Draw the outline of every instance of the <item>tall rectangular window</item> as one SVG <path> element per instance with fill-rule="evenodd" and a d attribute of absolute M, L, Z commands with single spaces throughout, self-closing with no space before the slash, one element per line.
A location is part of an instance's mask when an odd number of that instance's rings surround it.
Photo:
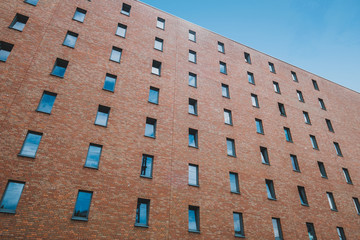
<path fill-rule="evenodd" d="M 326 110 L 325 104 L 323 100 L 323 99 L 318 98 L 321 109 Z"/>
<path fill-rule="evenodd" d="M 293 142 L 290 129 L 286 127 L 284 127 L 284 131 L 287 143 L 288 142 Z"/>
<path fill-rule="evenodd" d="M 337 142 L 333 142 L 337 155 L 342 157 L 343 156 L 339 145 Z"/>
<path fill-rule="evenodd" d="M 197 86 L 197 75 L 193 73 L 189 72 L 189 80 L 188 78 L 189 82 L 188 85 L 196 88 Z"/>
<path fill-rule="evenodd" d="M 229 172 L 231 173 L 229 173 L 230 179 L 230 184 L 231 192 L 234 193 L 240 193 L 239 186 L 238 173 Z"/>
<path fill-rule="evenodd" d="M 9 27 L 9 28 L 14 29 L 19 31 L 23 31 L 24 28 L 29 18 L 29 17 L 17 13 L 14 18 L 12 22 Z"/>
<path fill-rule="evenodd" d="M 157 37 L 155 37 L 155 40 L 154 49 L 161 51 L 163 51 L 163 41 L 164 43 L 163 39 L 161 39 Z"/>
<path fill-rule="evenodd" d="M 75 206 L 73 214 L 72 219 L 75 220 L 87 221 L 88 219 L 91 201 L 93 192 L 79 190 Z"/>
<path fill-rule="evenodd" d="M 342 227 L 337 227 L 337 231 L 339 239 L 342 240 L 346 240 L 346 238 L 344 230 Z"/>
<path fill-rule="evenodd" d="M 63 78 L 67 67 L 69 62 L 65 60 L 58 58 L 57 58 L 54 64 L 54 66 L 52 70 L 51 75 Z"/>
<path fill-rule="evenodd" d="M 147 117 L 146 120 L 145 132 L 145 136 L 155 138 L 156 136 L 156 124 L 157 120 L 152 118 Z"/>
<path fill-rule="evenodd" d="M 75 48 L 75 46 L 78 36 L 78 34 L 70 31 L 68 31 L 64 40 L 63 45 L 67 46 L 71 48 Z"/>
<path fill-rule="evenodd" d="M 118 24 L 116 32 L 116 35 L 121 37 L 125 38 L 127 29 L 127 26 L 123 24 L 119 23 Z"/>
<path fill-rule="evenodd" d="M 309 240 L 317 240 L 315 229 L 313 223 L 306 222 L 308 223 L 306 223 L 308 235 L 309 236 Z"/>
<path fill-rule="evenodd" d="M 318 161 L 318 165 L 321 176 L 321 177 L 326 178 L 327 178 L 327 175 L 325 167 L 323 162 Z"/>
<path fill-rule="evenodd" d="M 315 90 L 318 90 L 319 92 L 319 88 L 316 80 L 312 80 L 313 85 Z"/>
<path fill-rule="evenodd" d="M 224 120 L 225 124 L 232 125 L 232 115 L 231 110 L 225 109 L 224 110 Z"/>
<path fill-rule="evenodd" d="M 110 112 L 110 107 L 105 106 L 101 105 L 99 105 L 97 115 L 95 121 L 95 125 L 103 126 L 106 127 L 107 125 Z"/>
<path fill-rule="evenodd" d="M 306 195 L 305 188 L 301 186 L 298 186 L 298 190 L 300 199 L 302 205 L 307 206 L 309 206 L 308 201 Z"/>
<path fill-rule="evenodd" d="M 79 22 L 84 22 L 85 16 L 87 12 L 86 10 L 80 8 L 76 8 L 75 15 L 74 13 L 73 20 L 75 20 Z"/>
<path fill-rule="evenodd" d="M 116 85 L 117 76 L 115 75 L 111 75 L 113 74 L 106 73 L 103 89 L 104 90 L 111 91 L 109 92 L 114 92 L 115 88 L 115 83 Z"/>
<path fill-rule="evenodd" d="M 110 59 L 112 61 L 120 63 L 122 51 L 122 49 L 114 46 L 112 48 Z"/>
<path fill-rule="evenodd" d="M 189 106 L 188 111 L 190 114 L 197 115 L 197 100 L 189 98 Z"/>
<path fill-rule="evenodd" d="M 303 115 L 305 123 L 307 124 L 311 124 L 310 118 L 308 112 L 303 111 Z"/>
<path fill-rule="evenodd" d="M 158 104 L 159 100 L 159 89 L 154 87 L 150 87 L 149 96 L 148 102 L 156 104 Z"/>
<path fill-rule="evenodd" d="M 189 164 L 188 175 L 188 184 L 192 186 L 199 186 L 199 170 L 198 165 L 190 164 Z"/>
<path fill-rule="evenodd" d="M 149 217 L 150 204 L 150 200 L 148 199 L 146 199 L 138 198 L 137 205 L 136 213 L 135 226 L 142 227 L 148 227 Z"/>
<path fill-rule="evenodd" d="M 189 34 L 188 39 L 191 41 L 196 42 L 196 32 L 191 30 L 189 30 Z"/>
<path fill-rule="evenodd" d="M 153 166 L 153 161 L 154 157 L 149 155 L 143 154 L 142 158 L 141 173 L 140 175 L 141 177 L 152 178 Z"/>
<path fill-rule="evenodd" d="M 317 142 L 316 137 L 312 135 L 310 135 L 310 139 L 312 144 L 313 149 L 319 150 L 319 148 Z"/>
<path fill-rule="evenodd" d="M 50 114 L 57 95 L 56 93 L 48 92 L 49 91 L 44 91 L 38 106 L 36 110 L 36 111 Z"/>
<path fill-rule="evenodd" d="M 24 0 L 24 2 L 34 6 L 36 6 L 39 0 Z"/>
<path fill-rule="evenodd" d="M 99 165 L 100 158 L 102 150 L 102 146 L 97 144 L 90 143 L 88 150 L 87 156 L 86 158 L 85 167 L 91 168 L 98 169 Z"/>
<path fill-rule="evenodd" d="M 266 147 L 262 147 L 260 146 L 261 159 L 263 164 L 270 164 L 269 162 L 269 158 L 267 149 Z"/>
<path fill-rule="evenodd" d="M 0 212 L 7 213 L 16 213 L 16 209 L 20 199 L 25 183 L 16 181 L 9 180 L 7 184 L 6 188 L 3 194 L 0 204 Z"/>
<path fill-rule="evenodd" d="M 157 19 L 157 26 L 156 24 L 157 28 L 163 29 L 164 31 L 165 27 L 165 19 L 163 19 L 159 17 Z"/>
<path fill-rule="evenodd" d="M 35 158 L 36 154 L 38 148 L 43 134 L 38 132 L 30 131 L 29 130 L 24 141 L 20 152 L 19 155 L 25 157 Z"/>
<path fill-rule="evenodd" d="M 229 90 L 229 86 L 225 84 L 222 84 L 222 96 L 228 98 L 230 98 Z"/>
<path fill-rule="evenodd" d="M 256 127 L 257 133 L 264 134 L 263 126 L 262 122 L 263 121 L 259 119 L 255 119 L 256 125 Z"/>
<path fill-rule="evenodd" d="M 270 72 L 275 73 L 275 68 L 273 63 L 269 62 L 268 61 L 269 67 Z"/>
<path fill-rule="evenodd" d="M 236 238 L 237 237 L 245 237 L 244 228 L 242 213 L 233 212 L 234 228 Z"/>
<path fill-rule="evenodd" d="M 198 148 L 198 130 L 189 128 L 189 142 L 188 146 Z"/>
<path fill-rule="evenodd" d="M 286 114 L 284 104 L 280 103 L 278 103 L 278 105 L 279 111 L 281 116 L 285 116 L 286 118 Z"/>
<path fill-rule="evenodd" d="M 345 179 L 348 184 L 352 184 L 352 182 L 348 169 L 344 168 L 342 168 L 345 178 Z"/>
<path fill-rule="evenodd" d="M 336 211 L 337 211 L 337 209 L 333 195 L 331 192 L 326 192 L 329 203 L 329 205 L 331 209 L 331 210 Z"/>
<path fill-rule="evenodd" d="M 244 52 L 244 58 L 246 63 L 251 64 L 251 58 L 249 53 Z"/>
<path fill-rule="evenodd" d="M 189 50 L 189 54 L 188 59 L 190 62 L 196 63 L 196 52 L 191 50 Z"/>
<path fill-rule="evenodd" d="M 300 102 L 304 102 L 304 99 L 301 91 L 297 90 L 297 93 L 298 99 Z"/>
<path fill-rule="evenodd" d="M 334 132 L 334 131 L 331 121 L 329 119 L 325 119 L 328 129 L 330 132 Z"/>
<path fill-rule="evenodd" d="M 7 59 L 10 54 L 10 53 L 12 50 L 14 45 L 3 41 L 0 41 L 0 61 L 5 62 L 6 62 Z"/>
<path fill-rule="evenodd" d="M 266 186 L 268 199 L 275 200 L 276 200 L 275 190 L 274 187 L 273 180 L 269 180 L 267 179 L 265 180 Z"/>
<path fill-rule="evenodd" d="M 219 42 L 218 43 L 218 51 L 222 53 L 225 53 L 224 44 L 225 43 Z"/>
<path fill-rule="evenodd" d="M 248 82 L 251 84 L 255 84 L 254 76 L 253 73 L 249 72 L 247 72 L 248 78 Z"/>
<path fill-rule="evenodd" d="M 294 171 L 300 172 L 300 170 L 297 157 L 298 156 L 290 154 L 290 157 L 292 165 Z"/>
<path fill-rule="evenodd" d="M 130 16 L 130 14 L 131 6 L 125 3 L 124 4 L 123 2 L 122 7 L 121 13 L 125 15 Z"/>
<path fill-rule="evenodd" d="M 152 74 L 154 74 L 160 76 L 161 74 L 161 62 L 159 62 L 155 60 L 153 60 L 152 67 Z"/>
<path fill-rule="evenodd" d="M 273 85 L 274 89 L 275 92 L 280 94 L 281 93 L 280 90 L 279 83 L 275 81 L 273 81 Z"/>
<path fill-rule="evenodd" d="M 295 72 L 291 71 L 291 73 L 293 81 L 298 82 L 298 80 L 297 76 Z"/>
<path fill-rule="evenodd" d="M 227 70 L 226 63 L 220 61 L 219 63 L 220 67 L 220 73 L 227 74 Z"/>
<path fill-rule="evenodd" d="M 228 156 L 232 156 L 234 157 L 236 156 L 235 145 L 235 141 L 233 140 L 234 139 L 226 138 L 227 148 L 227 154 Z"/>
<path fill-rule="evenodd" d="M 189 206 L 188 211 L 188 228 L 189 232 L 200 232 L 200 222 L 199 207 L 197 206 Z"/>
<path fill-rule="evenodd" d="M 278 218 L 272 218 L 273 229 L 274 233 L 275 240 L 283 240 L 283 236 L 281 226 L 280 219 Z"/>
<path fill-rule="evenodd" d="M 251 96 L 252 106 L 255 107 L 259 108 L 259 104 L 257 95 L 253 94 L 251 94 Z"/>
<path fill-rule="evenodd" d="M 360 203 L 358 198 L 354 197 L 353 196 L 353 200 L 355 207 L 355 209 L 358 215 L 360 215 Z"/>

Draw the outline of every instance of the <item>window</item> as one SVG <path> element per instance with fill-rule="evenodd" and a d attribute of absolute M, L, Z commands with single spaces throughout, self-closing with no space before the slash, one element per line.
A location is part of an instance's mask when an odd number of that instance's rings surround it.
<path fill-rule="evenodd" d="M 86 159 L 85 166 L 85 167 L 98 169 L 100 158 L 102 150 L 102 146 L 97 144 L 90 143 Z"/>
<path fill-rule="evenodd" d="M 150 204 L 150 200 L 148 199 L 144 199 L 138 198 L 137 204 L 136 215 L 135 226 L 142 227 L 148 227 L 149 215 Z"/>
<path fill-rule="evenodd" d="M 90 207 L 92 196 L 93 193 L 91 192 L 79 190 L 75 206 L 72 218 L 74 220 L 78 220 L 87 221 L 88 219 Z"/>
<path fill-rule="evenodd" d="M 325 104 L 323 100 L 323 99 L 318 98 L 321 109 L 326 110 Z"/>
<path fill-rule="evenodd" d="M 250 55 L 249 53 L 244 52 L 244 56 L 245 60 L 246 63 L 251 64 L 251 60 Z"/>
<path fill-rule="evenodd" d="M 319 170 L 321 175 L 321 177 L 326 178 L 327 178 L 327 175 L 324 164 L 325 163 L 321 162 L 318 161 Z"/>
<path fill-rule="evenodd" d="M 331 192 L 326 192 L 329 203 L 331 210 L 336 211 L 337 211 L 337 209 L 333 195 Z"/>
<path fill-rule="evenodd" d="M 305 188 L 301 186 L 298 186 L 298 190 L 300 199 L 302 205 L 307 206 L 309 206 L 308 201 L 306 195 Z"/>
<path fill-rule="evenodd" d="M 294 171 L 299 172 L 300 172 L 300 170 L 297 157 L 296 155 L 292 155 L 291 153 L 290 157 L 292 165 Z"/>
<path fill-rule="evenodd" d="M 291 134 L 290 129 L 286 127 L 284 127 L 284 131 L 287 143 L 288 142 L 293 142 Z"/>
<path fill-rule="evenodd" d="M 152 67 L 152 74 L 154 74 L 160 76 L 161 74 L 161 62 L 159 62 L 155 60 L 153 60 Z"/>
<path fill-rule="evenodd" d="M 284 104 L 280 103 L 278 103 L 278 106 L 280 113 L 281 116 L 285 116 L 286 118 L 286 114 Z"/>
<path fill-rule="evenodd" d="M 262 124 L 262 120 L 259 119 L 255 119 L 256 125 L 257 133 L 264 134 L 263 125 Z"/>
<path fill-rule="evenodd" d="M 192 186 L 199 186 L 199 172 L 198 165 L 189 164 L 188 175 L 189 173 L 188 180 L 188 184 Z"/>
<path fill-rule="evenodd" d="M 266 179 L 265 182 L 266 182 L 266 186 L 268 199 L 272 200 L 276 200 L 276 197 L 274 187 L 273 181 L 271 180 Z"/>
<path fill-rule="evenodd" d="M 231 172 L 229 173 L 230 179 L 230 184 L 231 192 L 234 193 L 240 193 L 239 187 L 238 174 L 239 173 L 235 173 Z"/>
<path fill-rule="evenodd" d="M 36 111 L 50 114 L 53 107 L 54 102 L 57 95 L 56 93 L 48 92 L 49 91 L 44 91 L 41 99 Z"/>
<path fill-rule="evenodd" d="M 105 79 L 104 83 L 103 90 L 108 90 L 106 91 L 114 92 L 115 88 L 116 81 L 118 76 L 107 73 Z"/>
<path fill-rule="evenodd" d="M 268 164 L 269 166 L 270 162 L 269 164 L 269 159 L 268 152 L 266 147 L 262 147 L 260 146 L 261 159 L 263 164 Z"/>
<path fill-rule="evenodd" d="M 313 149 L 319 150 L 318 145 L 316 139 L 316 137 L 312 135 L 310 135 L 310 137 Z"/>
<path fill-rule="evenodd" d="M 280 220 L 279 218 L 272 218 L 273 229 L 274 233 L 275 240 L 283 240 L 283 236 L 281 227 Z"/>
<path fill-rule="evenodd" d="M 36 6 L 38 2 L 38 0 L 25 0 L 24 2 L 34 6 Z"/>
<path fill-rule="evenodd" d="M 273 63 L 269 62 L 268 61 L 269 67 L 270 72 L 275 73 L 275 68 Z"/>
<path fill-rule="evenodd" d="M 360 215 L 360 203 L 358 199 L 359 198 L 353 197 L 353 200 L 357 214 Z"/>
<path fill-rule="evenodd" d="M 14 18 L 12 22 L 9 27 L 9 28 L 14 29 L 19 31 L 23 31 L 24 28 L 29 18 L 29 17 L 22 15 L 17 13 Z"/>
<path fill-rule="evenodd" d="M 257 95 L 253 94 L 251 94 L 251 95 L 252 106 L 259 108 L 259 104 Z"/>
<path fill-rule="evenodd" d="M 224 118 L 225 124 L 232 125 L 232 117 L 231 110 L 224 109 Z"/>
<path fill-rule="evenodd" d="M 293 81 L 298 82 L 297 76 L 295 72 L 291 71 L 291 73 Z"/>
<path fill-rule="evenodd" d="M 189 30 L 189 34 L 188 39 L 191 41 L 196 42 L 196 32 L 195 32 L 191 30 Z"/>
<path fill-rule="evenodd" d="M 68 31 L 64 40 L 63 45 L 67 46 L 71 48 L 74 48 L 78 37 L 78 34 L 70 31 Z"/>
<path fill-rule="evenodd" d="M 66 69 L 68 65 L 68 61 L 58 58 L 57 58 L 54 65 L 53 69 L 51 73 L 51 75 L 63 78 L 66 71 Z"/>
<path fill-rule="evenodd" d="M 199 212 L 199 207 L 195 206 L 189 206 L 188 213 L 189 216 L 188 217 L 189 222 L 188 227 L 189 232 L 200 232 L 200 224 L 199 219 L 200 221 Z"/>
<path fill-rule="evenodd" d="M 156 24 L 157 28 L 163 29 L 164 31 L 165 27 L 165 20 L 159 17 L 157 19 L 157 26 Z"/>
<path fill-rule="evenodd" d="M 278 82 L 273 81 L 273 85 L 274 89 L 275 92 L 280 94 L 281 92 L 280 93 L 280 88 Z"/>
<path fill-rule="evenodd" d="M 308 223 L 306 223 L 309 239 L 310 240 L 315 240 L 317 239 L 314 226 L 313 223 L 306 222 Z"/>
<path fill-rule="evenodd" d="M 340 240 L 346 240 L 345 232 L 344 231 L 342 227 L 337 227 L 337 232 Z"/>
<path fill-rule="evenodd" d="M 116 35 L 121 37 L 125 38 L 127 29 L 127 26 L 120 23 L 119 22 L 117 27 L 116 34 Z"/>
<path fill-rule="evenodd" d="M 189 98 L 189 107 L 188 111 L 190 114 L 197 115 L 197 100 Z"/>
<path fill-rule="evenodd" d="M 155 43 L 154 48 L 160 51 L 163 51 L 163 39 L 162 39 L 155 37 Z"/>
<path fill-rule="evenodd" d="M 304 102 L 304 99 L 301 91 L 297 90 L 297 93 L 298 99 L 300 102 Z"/>
<path fill-rule="evenodd" d="M 156 104 L 158 104 L 159 100 L 159 89 L 154 87 L 150 87 L 149 96 L 148 102 Z"/>
<path fill-rule="evenodd" d="M 7 184 L 6 188 L 3 194 L 0 205 L 0 212 L 7 213 L 15 213 L 25 184 L 24 182 L 20 182 L 9 180 Z"/>
<path fill-rule="evenodd" d="M 140 175 L 141 177 L 152 178 L 153 163 L 153 159 L 154 157 L 149 155 L 143 154 L 142 158 L 141 173 Z"/>
<path fill-rule="evenodd" d="M 308 112 L 303 111 L 304 120 L 306 124 L 311 124 L 310 118 Z"/>
<path fill-rule="evenodd" d="M 230 98 L 229 90 L 229 86 L 225 84 L 222 84 L 222 96 L 228 98 Z"/>
<path fill-rule="evenodd" d="M 73 20 L 75 20 L 79 22 L 84 22 L 85 16 L 87 11 L 83 9 L 79 8 L 76 8 L 75 15 L 74 13 Z"/>
<path fill-rule="evenodd" d="M 255 82 L 253 73 L 249 72 L 247 72 L 248 77 L 248 81 L 250 84 L 254 84 L 255 86 Z"/>
<path fill-rule="evenodd" d="M 218 43 L 218 51 L 222 53 L 225 53 L 224 44 L 225 43 L 219 42 Z"/>
<path fill-rule="evenodd" d="M 243 220 L 242 213 L 233 212 L 234 228 L 236 238 L 237 237 L 245 237 L 244 230 Z"/>
<path fill-rule="evenodd" d="M 95 125 L 103 126 L 106 127 L 107 125 L 108 120 L 110 111 L 110 107 L 99 105 L 97 114 L 95 122 Z"/>
<path fill-rule="evenodd" d="M 196 63 L 196 52 L 191 50 L 189 50 L 189 55 L 188 60 L 191 62 Z"/>
<path fill-rule="evenodd" d="M 339 145 L 337 142 L 333 142 L 337 155 L 342 157 L 343 156 Z"/>
<path fill-rule="evenodd" d="M 12 50 L 14 45 L 6 42 L 0 41 L 0 61 L 6 62 L 7 59 L 10 54 L 10 53 Z"/>
<path fill-rule="evenodd" d="M 122 52 L 122 49 L 114 46 L 112 48 L 110 59 L 112 61 L 120 63 L 121 56 Z"/>
<path fill-rule="evenodd" d="M 352 184 L 352 182 L 348 169 L 344 168 L 342 168 L 346 181 L 348 184 Z"/>
<path fill-rule="evenodd" d="M 146 120 L 145 132 L 145 136 L 155 138 L 156 136 L 156 124 L 157 120 L 152 118 L 147 117 Z"/>
<path fill-rule="evenodd" d="M 313 85 L 315 90 L 318 90 L 319 92 L 319 88 L 316 80 L 312 80 Z"/>
<path fill-rule="evenodd" d="M 41 133 L 30 131 L 28 131 L 21 150 L 19 154 L 21 156 L 26 157 L 35 158 L 36 154 L 38 148 L 43 134 Z"/>
<path fill-rule="evenodd" d="M 131 6 L 127 4 L 123 3 L 122 6 L 122 8 L 121 13 L 128 16 L 130 15 Z"/>
<path fill-rule="evenodd" d="M 189 142 L 188 146 L 196 148 L 198 148 L 198 130 L 189 128 Z"/>
<path fill-rule="evenodd" d="M 226 63 L 220 61 L 219 63 L 220 65 L 220 73 L 227 74 L 227 72 Z"/>
<path fill-rule="evenodd" d="M 189 72 L 189 86 L 195 87 L 196 89 L 197 85 L 197 75 L 193 73 Z"/>
<path fill-rule="evenodd" d="M 330 132 L 334 132 L 334 129 L 333 129 L 331 121 L 329 119 L 325 119 L 328 129 Z"/>
<path fill-rule="evenodd" d="M 227 154 L 228 156 L 232 156 L 234 157 L 236 156 L 235 145 L 235 141 L 233 140 L 234 139 L 226 138 L 227 148 Z"/>

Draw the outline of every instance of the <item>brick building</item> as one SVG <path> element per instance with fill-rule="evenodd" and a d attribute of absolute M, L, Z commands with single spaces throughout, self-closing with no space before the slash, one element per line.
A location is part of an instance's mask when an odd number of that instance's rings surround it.
<path fill-rule="evenodd" d="M 233 239 L 241 236 L 250 239 L 316 239 L 346 239 L 360 239 L 360 117 L 360 97 L 358 93 L 140 2 L 132 0 L 15 0 L 1 0 L 0 5 L 0 140 L 1 144 L 0 173 L 0 238 L 75 239 Z"/>

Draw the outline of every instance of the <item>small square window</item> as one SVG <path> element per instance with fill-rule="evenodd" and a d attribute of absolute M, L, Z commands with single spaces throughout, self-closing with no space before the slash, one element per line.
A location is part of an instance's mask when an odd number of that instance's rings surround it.
<path fill-rule="evenodd" d="M 323 100 L 323 99 L 318 98 L 321 109 L 326 110 L 325 104 Z"/>
<path fill-rule="evenodd" d="M 74 13 L 73 20 L 75 20 L 79 22 L 84 22 L 85 16 L 87 12 L 86 10 L 80 8 L 76 8 L 75 15 Z"/>
<path fill-rule="evenodd" d="M 98 110 L 95 121 L 95 125 L 103 126 L 106 127 L 107 125 L 110 112 L 110 107 L 99 105 Z"/>
<path fill-rule="evenodd" d="M 156 24 L 157 28 L 163 29 L 164 31 L 165 27 L 165 19 L 163 19 L 159 17 L 157 19 L 157 26 Z"/>
<path fill-rule="evenodd" d="M 125 38 L 127 29 L 127 26 L 120 23 L 119 22 L 117 27 L 116 34 L 116 35 L 121 37 Z"/>
<path fill-rule="evenodd" d="M 263 121 L 259 119 L 255 119 L 256 125 L 257 133 L 264 134 L 263 126 L 262 122 Z"/>
<path fill-rule="evenodd" d="M 79 190 L 75 206 L 73 214 L 72 219 L 73 220 L 87 221 L 88 219 L 91 201 L 93 192 L 83 191 Z"/>
<path fill-rule="evenodd" d="M 286 114 L 284 104 L 280 103 L 278 103 L 278 107 L 280 112 L 280 115 L 286 117 Z"/>
<path fill-rule="evenodd" d="M 220 73 L 227 74 L 227 70 L 226 63 L 220 61 L 219 63 L 220 65 Z"/>
<path fill-rule="evenodd" d="M 298 190 L 301 203 L 301 204 L 305 206 L 309 206 L 308 201 L 306 195 L 305 188 L 302 186 L 298 186 Z"/>
<path fill-rule="evenodd" d="M 191 30 L 189 30 L 189 34 L 188 39 L 191 41 L 196 42 L 196 32 L 195 32 Z"/>
<path fill-rule="evenodd" d="M 104 90 L 111 91 L 109 92 L 114 92 L 115 88 L 115 83 L 116 85 L 117 76 L 115 75 L 111 75 L 113 74 L 106 73 L 103 89 Z"/>
<path fill-rule="evenodd" d="M 244 56 L 245 60 L 246 63 L 251 64 L 251 60 L 250 55 L 249 53 L 244 52 Z"/>
<path fill-rule="evenodd" d="M 154 74 L 160 76 L 161 74 L 161 62 L 159 62 L 155 60 L 153 60 L 152 67 L 152 74 Z"/>
<path fill-rule="evenodd" d="M 152 178 L 153 166 L 153 161 L 154 157 L 149 155 L 143 154 L 142 158 L 141 173 L 140 175 L 141 177 Z"/>
<path fill-rule="evenodd" d="M 354 197 L 353 196 L 353 200 L 357 214 L 360 215 L 360 203 L 358 198 Z"/>
<path fill-rule="evenodd" d="M 343 156 L 339 145 L 337 142 L 333 142 L 337 155 L 342 157 Z"/>
<path fill-rule="evenodd" d="M 236 157 L 235 144 L 235 143 L 234 139 L 226 138 L 227 148 L 227 155 L 230 156 Z"/>
<path fill-rule="evenodd" d="M 260 145 L 260 149 L 261 159 L 262 163 L 265 164 L 269 165 L 270 164 L 269 160 L 268 151 L 266 147 L 261 147 Z"/>
<path fill-rule="evenodd" d="M 334 132 L 334 129 L 333 129 L 331 121 L 329 119 L 325 119 L 328 129 L 330 132 Z"/>
<path fill-rule="evenodd" d="M 290 129 L 286 127 L 284 127 L 284 131 L 287 143 L 288 142 L 293 142 L 291 134 Z"/>
<path fill-rule="evenodd" d="M 188 111 L 190 114 L 197 115 L 197 100 L 189 98 L 189 102 Z"/>
<path fill-rule="evenodd" d="M 198 130 L 189 128 L 189 142 L 188 146 L 191 147 L 198 148 Z"/>
<path fill-rule="evenodd" d="M 188 231 L 191 232 L 200 232 L 200 224 L 199 207 L 197 206 L 189 206 L 188 211 Z"/>
<path fill-rule="evenodd" d="M 156 136 L 156 124 L 157 120 L 152 118 L 147 117 L 146 120 L 145 132 L 145 136 L 153 138 L 157 137 Z"/>
<path fill-rule="evenodd" d="M 283 240 L 283 236 L 281 226 L 280 219 L 278 218 L 272 218 L 273 229 L 275 238 L 277 240 Z"/>
<path fill-rule="evenodd" d="M 270 72 L 275 73 L 276 73 L 275 70 L 274 64 L 270 62 L 268 62 L 269 66 L 269 68 Z"/>
<path fill-rule="evenodd" d="M 274 187 L 273 180 L 269 180 L 267 179 L 265 180 L 266 186 L 268 199 L 275 200 L 276 200 L 275 190 Z"/>
<path fill-rule="evenodd" d="M 88 151 L 85 164 L 84 166 L 90 168 L 98 169 L 99 165 L 100 158 L 102 150 L 102 146 L 97 144 L 90 143 L 88 150 Z"/>
<path fill-rule="evenodd" d="M 143 199 L 139 198 L 137 204 L 136 215 L 135 226 L 140 227 L 148 227 L 149 217 L 150 204 L 150 200 L 148 199 Z"/>
<path fill-rule="evenodd" d="M 310 135 L 310 137 L 313 149 L 319 150 L 318 143 L 317 145 L 316 137 L 312 135 Z"/>
<path fill-rule="evenodd" d="M 6 62 L 7 59 L 10 54 L 10 53 L 12 50 L 14 45 L 6 42 L 0 41 L 0 61 L 5 62 Z"/>
<path fill-rule="evenodd" d="M 274 81 L 273 80 L 273 84 L 274 90 L 275 92 L 280 94 L 281 93 L 280 90 L 279 83 Z"/>
<path fill-rule="evenodd" d="M 111 53 L 110 60 L 115 62 L 120 63 L 122 51 L 122 49 L 114 46 L 113 45 Z"/>
<path fill-rule="evenodd" d="M 188 60 L 191 62 L 196 63 L 196 52 L 191 50 L 189 50 L 189 56 Z"/>
<path fill-rule="evenodd" d="M 337 209 L 333 195 L 331 192 L 326 192 L 329 203 L 330 209 L 334 211 L 337 211 Z"/>
<path fill-rule="evenodd" d="M 229 90 L 229 86 L 225 84 L 222 84 L 222 96 L 228 98 L 230 98 Z"/>
<path fill-rule="evenodd" d="M 311 223 L 307 222 L 306 224 L 307 228 L 307 232 L 308 232 L 309 239 L 314 240 L 316 240 L 317 239 L 315 229 L 313 223 Z"/>
<path fill-rule="evenodd" d="M 297 93 L 298 99 L 300 102 L 304 102 L 304 99 L 301 91 L 297 90 Z"/>
<path fill-rule="evenodd" d="M 65 60 L 58 58 L 57 58 L 54 65 L 53 70 L 52 69 L 51 75 L 63 78 L 65 73 L 69 62 Z"/>
<path fill-rule="evenodd" d="M 57 95 L 56 93 L 48 92 L 49 91 L 44 91 L 41 99 L 36 111 L 50 114 Z"/>
<path fill-rule="evenodd" d="M 199 186 L 199 170 L 198 165 L 189 164 L 188 175 L 188 184 L 192 186 Z"/>
<path fill-rule="evenodd" d="M 230 184 L 231 192 L 234 193 L 240 193 L 239 186 L 238 173 L 229 172 L 231 173 L 229 173 L 230 179 Z"/>
<path fill-rule="evenodd" d="M 197 75 L 193 73 L 189 72 L 189 86 L 195 87 L 196 89 L 197 85 Z"/>
<path fill-rule="evenodd" d="M 149 96 L 148 102 L 156 104 L 160 103 L 159 102 L 159 89 L 154 87 L 150 87 Z"/>
<path fill-rule="evenodd" d="M 74 48 L 78 37 L 78 34 L 70 31 L 68 31 L 64 40 L 63 45 L 73 48 Z"/>
<path fill-rule="evenodd" d="M 313 85 L 315 90 L 318 90 L 319 92 L 319 88 L 316 80 L 312 80 Z"/>
<path fill-rule="evenodd" d="M 36 6 L 38 2 L 38 0 L 24 0 L 24 2 L 34 6 Z"/>
<path fill-rule="evenodd" d="M 324 164 L 323 162 L 318 161 L 318 165 L 320 173 L 322 178 L 326 178 L 326 179 L 328 178 L 327 175 Z"/>
<path fill-rule="evenodd" d="M 16 181 L 9 180 L 7 184 L 6 188 L 3 194 L 0 205 L 0 212 L 7 213 L 11 213 L 15 214 L 16 213 L 16 209 L 20 199 L 25 183 Z"/>
<path fill-rule="evenodd" d="M 29 17 L 17 13 L 14 18 L 12 22 L 9 27 L 9 28 L 14 29 L 19 31 L 23 31 L 24 28 L 29 18 Z"/>
<path fill-rule="evenodd" d="M 346 182 L 349 184 L 353 184 L 351 179 L 350 174 L 348 170 L 349 169 L 343 168 L 342 168 L 345 178 Z"/>
<path fill-rule="evenodd" d="M 255 86 L 255 82 L 253 73 L 249 72 L 247 72 L 248 77 L 248 81 L 250 84 L 254 84 Z"/>
<path fill-rule="evenodd" d="M 251 94 L 251 96 L 252 106 L 255 107 L 259 108 L 259 104 L 257 95 L 253 94 Z"/>
<path fill-rule="evenodd" d="M 225 124 L 232 125 L 232 115 L 231 110 L 225 109 L 224 110 L 224 120 Z"/>
<path fill-rule="evenodd" d="M 342 227 L 337 227 L 337 231 L 339 239 L 342 240 L 346 240 L 346 238 L 344 230 Z"/>
<path fill-rule="evenodd" d="M 291 73 L 293 81 L 298 82 L 298 80 L 297 76 L 295 72 L 291 71 Z"/>
<path fill-rule="evenodd" d="M 163 39 L 162 39 L 155 37 L 155 40 L 154 49 L 161 51 L 163 51 Z"/>
<path fill-rule="evenodd" d="M 296 155 L 292 155 L 291 153 L 290 157 L 292 165 L 294 171 L 299 172 L 300 172 L 300 170 L 298 160 Z"/>
<path fill-rule="evenodd" d="M 23 144 L 22 148 L 19 154 L 19 156 L 34 158 L 35 158 L 36 154 L 38 148 L 43 134 L 38 132 L 28 131 L 28 132 L 24 141 Z"/>
<path fill-rule="evenodd" d="M 127 4 L 123 3 L 122 6 L 122 8 L 121 13 L 125 15 L 130 16 L 130 14 L 131 6 Z"/>
<path fill-rule="evenodd" d="M 310 118 L 308 112 L 303 111 L 304 120 L 306 124 L 311 124 Z"/>
<path fill-rule="evenodd" d="M 233 212 L 234 228 L 235 233 L 235 237 L 245 237 L 244 228 L 242 213 Z"/>
<path fill-rule="evenodd" d="M 219 42 L 218 43 L 218 51 L 222 53 L 225 53 L 224 44 L 225 43 Z"/>

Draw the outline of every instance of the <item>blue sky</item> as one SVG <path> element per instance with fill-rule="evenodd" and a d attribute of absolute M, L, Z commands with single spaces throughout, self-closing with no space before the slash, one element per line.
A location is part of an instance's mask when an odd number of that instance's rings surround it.
<path fill-rule="evenodd" d="M 143 2 L 174 15 L 201 26 L 243 44 L 330 80 L 360 93 L 360 35 L 360 0 L 225 0 L 221 1 L 215 0 L 184 0 L 180 1 L 162 0 L 140 0 Z"/>

